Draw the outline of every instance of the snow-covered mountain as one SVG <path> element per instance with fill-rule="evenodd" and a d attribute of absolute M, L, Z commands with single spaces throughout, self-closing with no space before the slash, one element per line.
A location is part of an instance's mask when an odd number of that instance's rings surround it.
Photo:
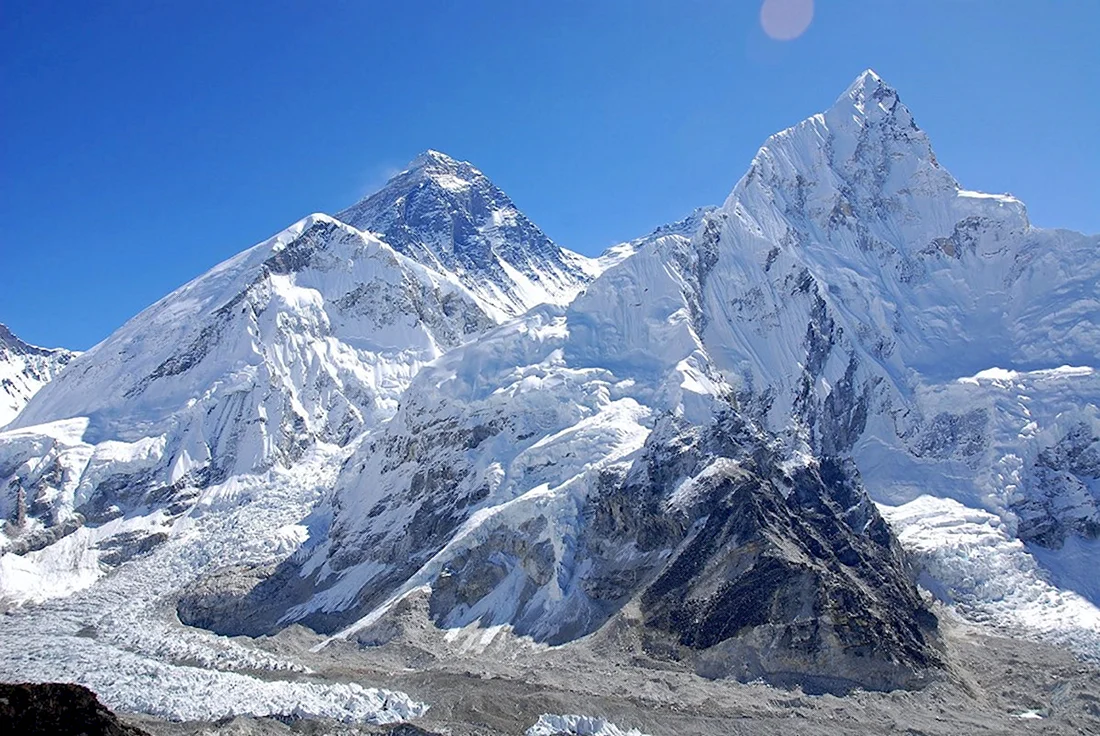
<path fill-rule="evenodd" d="M 5 519 L 0 593 L 18 601 L 72 593 L 84 618 L 108 592 L 159 610 L 169 601 L 183 622 L 229 634 L 266 632 L 297 622 L 370 645 L 401 635 L 395 604 L 421 599 L 438 627 L 498 626 L 552 645 L 587 635 L 637 636 L 647 656 L 690 663 L 701 675 L 792 682 L 828 690 L 918 685 L 944 663 L 936 626 L 884 514 L 923 563 L 925 586 L 981 618 L 1037 630 L 1100 659 L 1100 615 L 1093 571 L 1100 560 L 1100 387 L 1095 357 L 1100 354 L 1100 237 L 1033 228 L 1018 199 L 963 190 L 942 166 L 896 91 L 868 70 L 826 111 L 768 139 L 726 201 L 589 260 L 554 245 L 474 167 L 428 151 L 378 193 L 333 218 L 317 214 L 216 268 L 146 310 L 47 384 L 0 439 L 0 514 Z M 132 606 L 105 640 L 144 653 L 127 628 L 140 618 Z M 1035 625 L 1057 603 L 1058 625 Z"/>
<path fill-rule="evenodd" d="M 9 424 L 35 393 L 56 376 L 78 353 L 59 348 L 49 349 L 30 345 L 18 338 L 4 325 L 0 323 L 0 427 Z"/>
<path fill-rule="evenodd" d="M 234 475 L 293 464 L 315 442 L 342 445 L 392 414 L 399 396 L 420 367 L 492 323 L 463 287 L 393 251 L 378 239 L 324 215 L 314 215 L 221 265 L 158 302 L 73 362 L 50 389 L 39 392 L 0 439 L 0 466 L 7 487 L 17 489 L 0 503 L 3 518 L 21 517 L 27 525 L 19 539 L 34 539 L 34 529 L 85 521 L 101 523 L 139 508 L 186 508 L 198 489 Z"/>
<path fill-rule="evenodd" d="M 1096 360 L 1100 352 L 1100 237 L 1030 227 L 1023 204 L 1009 196 L 964 191 L 938 162 L 928 141 L 894 91 L 872 72 L 864 73 L 830 110 L 768 140 L 715 219 L 715 261 L 703 310 L 710 315 L 703 338 L 723 370 L 771 428 L 803 441 L 816 453 L 853 453 L 871 491 L 880 500 L 899 504 L 927 492 L 1000 513 L 1024 537 L 1060 547 L 1066 531 L 1096 538 L 1096 468 L 1087 459 L 1098 436 Z M 1005 371 L 1029 373 L 1017 402 L 991 396 L 981 385 Z M 1042 501 L 1055 481 L 1044 458 L 1082 455 L 1085 460 L 1057 465 L 1074 497 L 1072 503 Z"/>
<path fill-rule="evenodd" d="M 274 680 L 282 670 L 306 671 L 301 665 L 255 653 L 162 618 L 181 588 L 215 577 L 225 567 L 259 571 L 287 556 L 310 532 L 302 523 L 355 443 L 392 415 L 407 384 L 424 364 L 496 323 L 494 318 L 518 307 L 506 300 L 501 307 L 480 273 L 437 270 L 413 261 L 372 235 L 326 215 L 313 215 L 217 267 L 151 306 L 78 360 L 62 386 L 39 396 L 11 430 L 0 434 L 0 607 L 27 604 L 7 616 L 0 638 L 8 655 L 0 660 L 0 678 L 78 680 L 96 689 L 114 707 L 180 718 L 218 717 L 236 713 L 317 713 L 343 719 L 388 721 L 423 710 L 403 694 Z M 560 285 L 542 278 L 540 287 L 549 301 L 562 302 L 592 276 L 571 269 Z M 597 273 L 602 264 L 555 250 L 564 259 Z M 527 243 L 503 244 L 498 232 L 491 244 L 511 254 L 524 253 Z M 149 677 L 171 682 L 172 696 L 141 684 Z M 405 229 L 410 242 L 433 242 L 433 232 Z M 237 673 L 240 669 L 271 671 L 265 679 Z"/>
<path fill-rule="evenodd" d="M 514 205 L 510 198 L 470 163 L 457 161 L 440 152 L 429 150 L 417 157 L 406 170 L 393 177 L 384 188 L 338 214 L 337 218 L 359 229 L 376 233 L 397 251 L 441 273 L 450 275 L 466 285 L 487 312 L 498 319 L 517 315 L 540 303 L 564 304 L 571 300 L 587 281 L 601 269 L 599 263 L 556 245 Z"/>
<path fill-rule="evenodd" d="M 911 684 L 938 659 L 927 628 L 929 619 L 887 529 L 849 469 L 788 458 L 735 409 L 730 388 L 708 370 L 703 354 L 659 367 L 584 327 L 607 303 L 598 281 L 568 311 L 545 306 L 450 354 L 421 372 L 394 419 L 365 442 L 344 467 L 333 506 L 330 534 L 311 540 L 281 572 L 258 586 L 220 622 L 218 616 L 235 578 L 185 597 L 185 621 L 199 609 L 216 628 L 233 633 L 240 614 L 262 621 L 296 592 L 310 591 L 306 601 L 286 611 L 280 623 L 303 621 L 324 631 L 352 623 L 339 634 L 371 642 L 387 636 L 386 613 L 397 600 L 430 588 L 429 612 L 441 627 L 510 625 L 516 632 L 555 644 L 616 623 L 630 603 L 655 633 L 649 645 L 681 660 L 697 657 L 700 672 L 751 679 L 797 672 L 827 688 L 843 683 L 883 688 Z M 686 313 L 653 337 L 679 348 L 691 336 L 690 317 Z M 778 643 L 792 637 L 806 646 L 792 650 Z M 670 307 L 671 289 L 652 297 Z"/>
<path fill-rule="evenodd" d="M 769 139 L 721 209 L 706 214 L 697 228 L 652 239 L 599 277 L 565 309 L 540 308 L 444 356 L 417 376 L 393 420 L 359 447 L 337 484 L 330 531 L 302 548 L 283 576 L 251 593 L 251 604 L 278 608 L 288 579 L 308 579 L 307 596 L 279 619 L 333 629 L 374 611 L 342 633 L 368 629 L 395 599 L 429 585 L 433 615 L 440 625 L 503 624 L 555 642 L 591 631 L 627 601 L 646 601 L 654 577 L 687 549 L 712 510 L 708 484 L 749 471 L 790 491 L 799 473 L 820 473 L 815 457 L 853 456 L 874 499 L 898 505 L 930 493 L 994 512 L 1019 536 L 1057 548 L 1071 535 L 1096 559 L 1096 388 L 1098 238 L 1031 227 L 1019 200 L 963 190 L 938 162 L 927 139 L 893 89 L 867 71 L 827 111 Z M 650 487 L 652 505 L 613 512 L 614 521 L 630 530 L 622 547 L 607 548 L 607 530 L 592 526 L 609 497 Z M 722 417 L 731 411 L 757 435 L 723 440 Z M 1069 585 L 1094 596 L 1052 552 L 1041 557 Z M 643 468 L 662 480 L 640 485 Z M 764 447 L 776 456 L 766 464 L 758 458 Z M 1005 391 L 987 384 L 1008 375 Z M 755 659 L 771 640 L 761 633 Z M 697 605 L 716 605 L 704 592 Z M 688 453 L 690 463 L 667 459 Z"/>
<path fill-rule="evenodd" d="M 0 500 L 0 515 L 47 527 L 99 522 L 138 506 L 185 508 L 198 489 L 236 474 L 290 465 L 315 441 L 342 445 L 394 413 L 399 396 L 422 365 L 508 316 L 542 302 L 565 303 L 606 264 L 559 248 L 513 206 L 509 198 L 474 167 L 431 151 L 421 155 L 379 192 L 333 218 L 318 213 L 217 267 L 151 306 L 81 358 L 62 384 L 40 396 L 10 428 L 20 431 L 0 439 L 0 474 L 12 492 Z M 17 550 L 36 537 L 23 531 Z"/>

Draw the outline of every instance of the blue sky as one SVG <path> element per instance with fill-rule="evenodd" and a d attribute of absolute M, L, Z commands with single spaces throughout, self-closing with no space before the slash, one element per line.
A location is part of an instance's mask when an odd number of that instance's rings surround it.
<path fill-rule="evenodd" d="M 1100 1 L 819 1 L 808 31 L 794 41 L 772 41 L 760 30 L 760 2 L 648 1 L 287 2 L 67 2 L 6 0 L 0 23 L 0 319 L 30 342 L 85 349 L 146 306 L 216 263 L 314 211 L 334 212 L 372 190 L 424 148 L 435 148 L 478 165 L 555 241 L 590 254 L 726 196 L 766 136 L 827 107 L 862 69 L 872 67 L 897 89 L 935 145 L 939 158 L 967 188 L 1013 193 L 1027 203 L 1034 224 L 1100 232 Z"/>

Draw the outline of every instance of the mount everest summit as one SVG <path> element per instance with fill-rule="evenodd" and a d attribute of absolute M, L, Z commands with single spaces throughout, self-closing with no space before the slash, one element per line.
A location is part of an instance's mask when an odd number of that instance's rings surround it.
<path fill-rule="evenodd" d="M 53 376 L 0 433 L 0 599 L 13 607 L 0 638 L 34 640 L 36 678 L 81 678 L 114 706 L 186 719 L 194 715 L 85 665 L 71 670 L 61 653 L 87 625 L 108 633 L 78 643 L 92 661 L 121 650 L 134 668 L 160 668 L 184 689 L 210 685 L 179 662 L 218 648 L 229 670 L 288 667 L 243 651 L 222 635 L 270 635 L 299 622 L 339 643 L 378 647 L 407 635 L 400 613 L 415 605 L 438 630 L 499 629 L 544 646 L 630 635 L 647 655 L 711 678 L 757 679 L 831 691 L 924 686 L 951 667 L 937 615 L 915 581 L 962 616 L 1065 645 L 1087 660 L 1100 658 L 1100 592 L 1090 571 L 1100 557 L 1100 299 L 1100 237 L 1032 227 L 1018 199 L 964 190 L 944 168 L 896 91 L 868 70 L 828 110 L 768 139 L 725 202 L 590 259 L 557 246 L 475 167 L 429 150 L 378 192 L 333 217 L 315 213 L 160 300 Z M 166 653 L 138 631 L 148 615 L 173 631 L 165 606 L 185 624 L 187 652 Z M 251 683 L 235 672 L 222 713 L 248 713 Z M 8 658 L 0 667 L 7 680 L 30 661 Z M 129 601 L 118 611 L 96 613 L 110 595 Z M 293 691 L 298 703 L 333 696 Z"/>

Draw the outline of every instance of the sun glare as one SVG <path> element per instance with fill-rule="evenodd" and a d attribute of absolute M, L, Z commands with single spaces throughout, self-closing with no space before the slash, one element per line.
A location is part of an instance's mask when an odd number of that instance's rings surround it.
<path fill-rule="evenodd" d="M 806 31 L 812 21 L 814 8 L 813 0 L 764 0 L 761 8 L 760 17 L 762 28 L 768 36 L 776 40 L 788 41 L 799 37 Z"/>

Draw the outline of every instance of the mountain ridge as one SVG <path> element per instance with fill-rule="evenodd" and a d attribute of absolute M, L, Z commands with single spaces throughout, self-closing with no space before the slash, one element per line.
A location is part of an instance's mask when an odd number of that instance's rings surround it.
<path fill-rule="evenodd" d="M 578 292 L 597 266 L 590 259 L 557 246 L 515 206 L 510 198 L 469 162 L 458 161 L 438 151 L 429 150 L 417 156 L 405 170 L 395 175 L 383 188 L 337 214 L 336 218 L 360 229 L 375 232 L 398 251 L 442 273 L 453 274 L 465 283 L 496 320 L 514 316 L 542 302 L 565 303 Z"/>
<path fill-rule="evenodd" d="M 49 382 L 80 353 L 62 348 L 44 348 L 32 345 L 20 339 L 4 324 L 0 322 L 0 428 L 10 424 L 38 390 Z"/>

